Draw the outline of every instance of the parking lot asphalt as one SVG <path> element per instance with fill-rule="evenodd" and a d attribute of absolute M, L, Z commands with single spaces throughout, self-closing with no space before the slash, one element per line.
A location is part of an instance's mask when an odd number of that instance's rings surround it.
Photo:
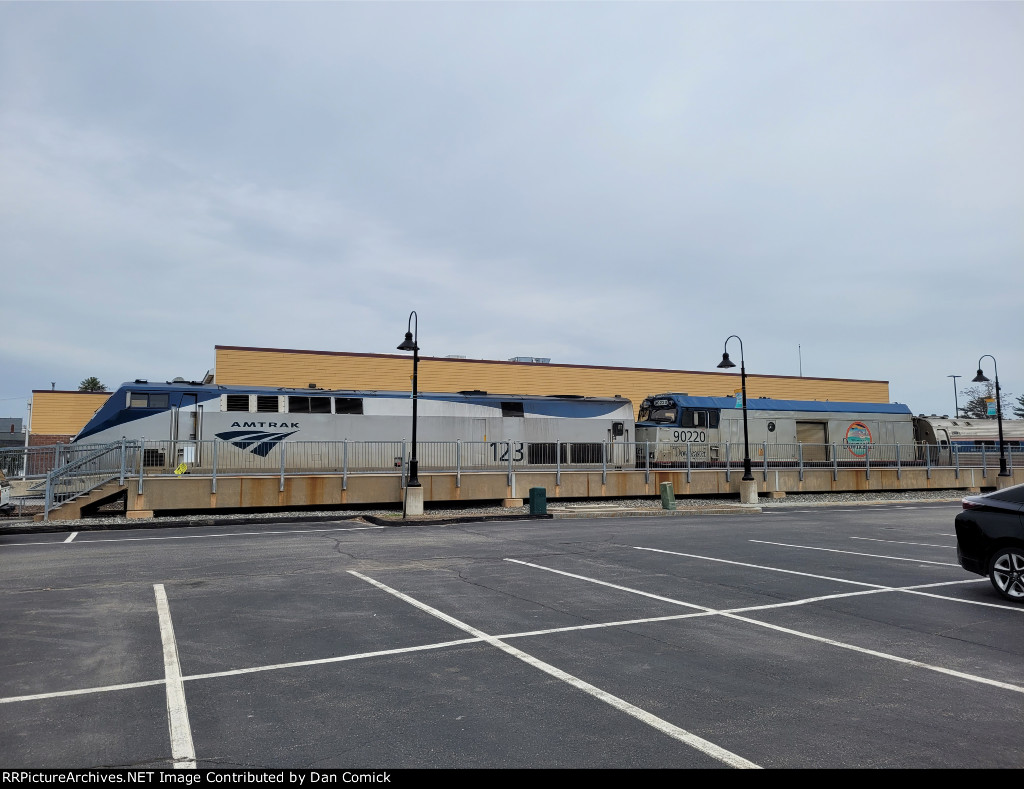
<path fill-rule="evenodd" d="M 216 527 L 0 535 L 0 665 L 0 764 L 7 768 L 130 767 L 453 768 L 1012 768 L 1024 765 L 1024 747 L 1016 733 L 1024 691 L 1024 607 L 1004 603 L 985 579 L 962 571 L 955 559 L 954 503 L 902 503 L 867 507 L 791 508 L 700 518 L 616 517 L 417 524 L 398 529 L 355 520 L 220 525 Z"/>

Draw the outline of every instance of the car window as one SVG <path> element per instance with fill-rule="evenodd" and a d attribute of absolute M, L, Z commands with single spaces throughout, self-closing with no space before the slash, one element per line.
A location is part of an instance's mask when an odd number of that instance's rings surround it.
<path fill-rule="evenodd" d="M 991 493 L 989 497 L 995 499 L 1020 504 L 1024 504 L 1024 485 L 1013 486 L 1013 487 Z"/>

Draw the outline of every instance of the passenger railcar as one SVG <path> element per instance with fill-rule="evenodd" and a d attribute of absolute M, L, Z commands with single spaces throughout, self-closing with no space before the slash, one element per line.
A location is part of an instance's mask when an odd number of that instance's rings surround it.
<path fill-rule="evenodd" d="M 947 448 L 954 444 L 959 452 L 981 452 L 983 448 L 998 451 L 999 432 L 997 419 L 956 418 L 952 420 L 948 415 L 938 416 L 921 414 L 913 418 L 915 437 L 919 443 Z M 1024 446 L 1024 419 L 1003 419 L 1003 438 L 1006 446 L 1015 450 Z"/>
<path fill-rule="evenodd" d="M 764 458 L 766 443 L 769 459 L 779 461 L 863 461 L 874 445 L 892 445 L 879 459 L 896 460 L 896 446 L 900 444 L 900 460 L 916 459 L 912 413 L 906 405 L 898 404 L 779 400 L 757 397 L 747 402 L 748 437 L 752 457 Z M 682 462 L 720 463 L 725 461 L 726 443 L 730 448 L 729 461 L 742 459 L 744 436 L 742 400 L 738 397 L 696 397 L 678 393 L 666 393 L 647 397 L 640 407 L 635 432 L 637 442 L 645 442 L 650 462 L 655 465 L 676 465 Z"/>
<path fill-rule="evenodd" d="M 337 390 L 226 386 L 180 381 L 157 383 L 138 380 L 121 385 L 75 437 L 73 443 L 99 444 L 126 439 L 162 443 L 159 457 L 147 450 L 146 465 L 209 465 L 210 459 L 203 456 L 216 442 L 221 449 L 267 458 L 285 442 L 406 442 L 411 436 L 412 401 L 410 392 Z M 601 462 L 606 455 L 605 442 L 624 445 L 633 440 L 634 421 L 631 401 L 621 397 L 501 395 L 477 390 L 452 393 L 417 393 L 417 439 L 422 464 L 428 457 L 423 446 L 432 442 L 465 442 L 464 465 L 505 463 Z M 359 468 L 355 454 L 349 467 Z M 394 465 L 403 463 L 399 454 Z"/>

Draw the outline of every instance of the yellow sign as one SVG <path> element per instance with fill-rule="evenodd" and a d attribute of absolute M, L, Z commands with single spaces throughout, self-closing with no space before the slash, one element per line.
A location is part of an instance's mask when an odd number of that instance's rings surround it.
<path fill-rule="evenodd" d="M 174 472 L 177 475 L 181 475 L 187 472 L 187 464 L 183 462 L 179 464 L 176 468 Z"/>

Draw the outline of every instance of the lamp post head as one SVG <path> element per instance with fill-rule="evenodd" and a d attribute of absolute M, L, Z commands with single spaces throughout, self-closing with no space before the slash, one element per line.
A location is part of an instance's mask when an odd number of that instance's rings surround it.
<path fill-rule="evenodd" d="M 972 380 L 972 382 L 989 382 L 990 380 L 985 376 L 980 368 L 977 371 L 977 375 Z"/>
<path fill-rule="evenodd" d="M 730 360 L 728 352 L 724 352 L 722 360 L 717 366 L 719 368 L 734 368 L 736 365 Z"/>
<path fill-rule="evenodd" d="M 418 346 L 414 339 L 411 331 L 407 331 L 405 334 L 405 338 L 401 344 L 397 348 L 398 350 L 409 351 L 413 351 L 415 352 L 419 350 Z"/>

